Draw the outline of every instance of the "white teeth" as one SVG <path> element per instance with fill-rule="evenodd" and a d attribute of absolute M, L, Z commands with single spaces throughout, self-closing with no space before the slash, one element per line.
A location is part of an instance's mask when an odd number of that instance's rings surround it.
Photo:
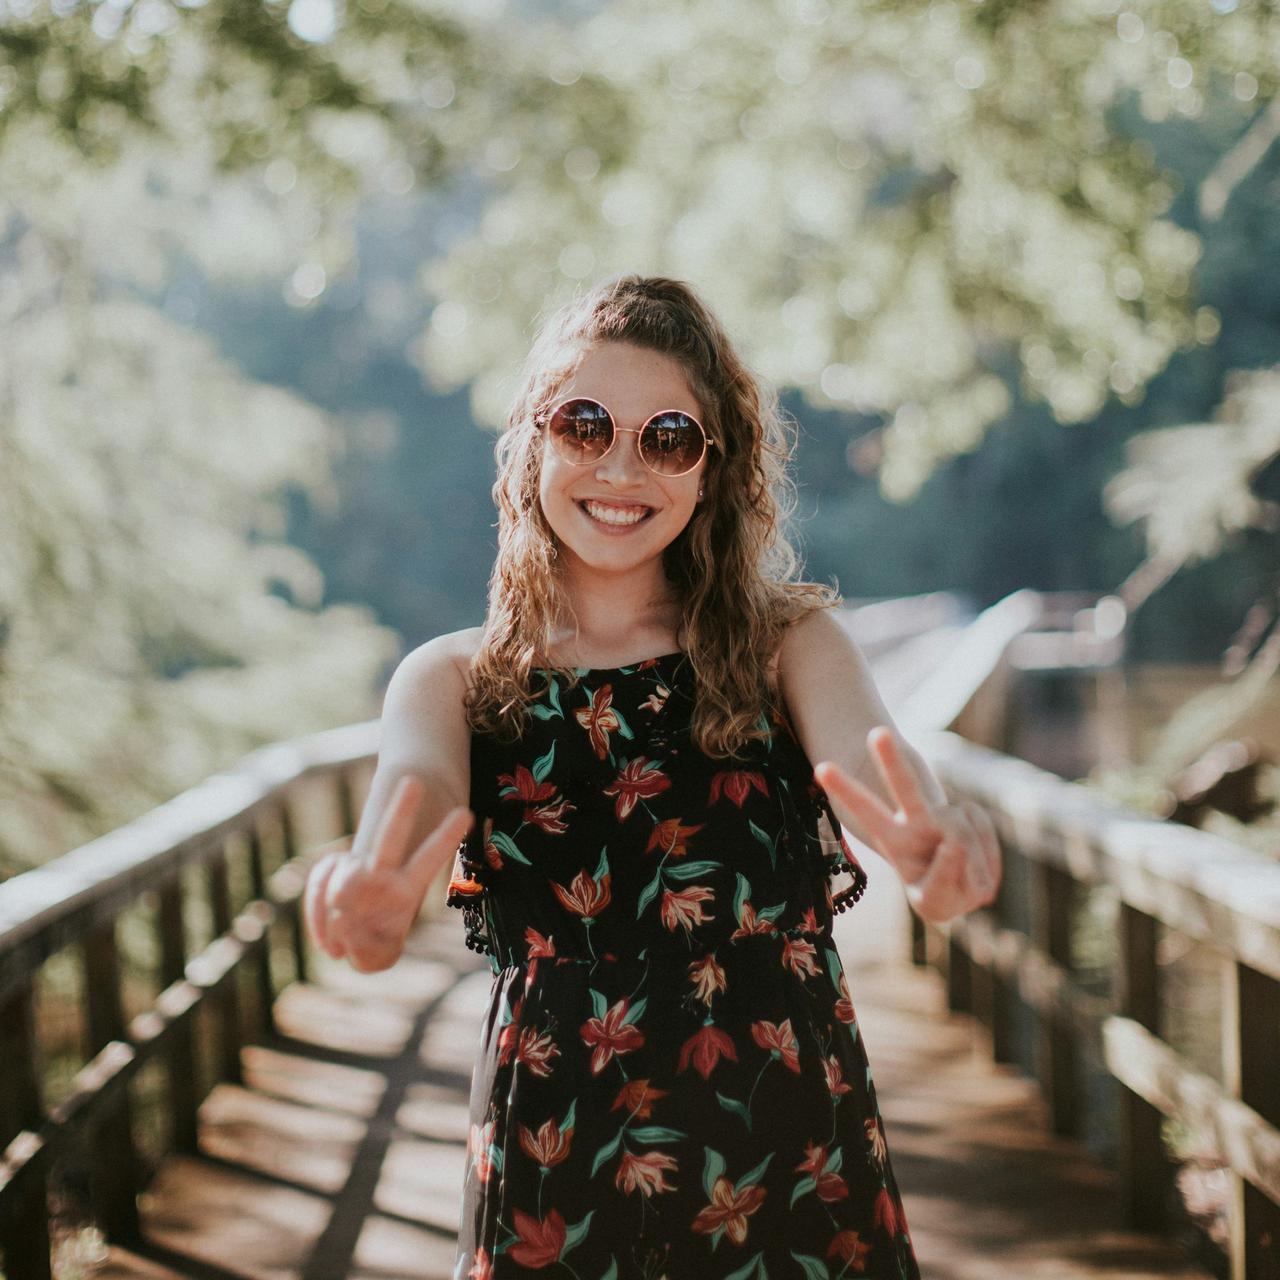
<path fill-rule="evenodd" d="M 587 500 L 583 505 L 591 517 L 603 523 L 622 526 L 636 524 L 649 513 L 649 508 L 633 508 L 625 510 Z"/>

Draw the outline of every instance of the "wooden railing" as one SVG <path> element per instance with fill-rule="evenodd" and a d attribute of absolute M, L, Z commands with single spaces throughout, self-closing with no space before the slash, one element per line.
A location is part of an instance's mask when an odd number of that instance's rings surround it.
<path fill-rule="evenodd" d="M 165 1150 L 195 1150 L 197 1107 L 215 1080 L 238 1080 L 240 1045 L 271 1026 L 273 1000 L 283 984 L 307 976 L 307 949 L 299 909 L 307 867 L 324 840 L 348 835 L 353 828 L 377 746 L 375 721 L 265 748 L 130 824 L 47 865 L 0 885 L 0 1245 L 7 1280 L 46 1280 L 50 1276 L 49 1179 L 56 1162 L 74 1158 L 87 1170 L 92 1216 L 108 1239 L 125 1245 L 139 1238 L 137 1195 L 146 1176 L 136 1144 L 134 1089 L 139 1071 L 155 1063 L 163 1066 Z M 78 963 L 84 1062 L 62 1097 L 52 1106 L 43 1097 L 50 1047 L 37 1031 L 42 975 L 69 955 Z M 122 954 L 121 924 L 126 918 L 154 953 L 153 998 L 130 1018 L 125 1011 L 136 999 L 138 965 Z"/>
<path fill-rule="evenodd" d="M 1280 861 L 1187 827 L 1149 819 L 1023 762 L 947 733 L 915 739 L 949 791 L 981 802 L 998 822 L 1006 871 L 994 906 L 934 929 L 912 916 L 914 959 L 936 964 L 945 976 L 951 1010 L 973 1014 L 986 1029 L 995 1060 L 1016 1063 L 1023 1033 L 1030 1030 L 1033 1069 L 1042 1087 L 1054 1132 L 1079 1137 L 1084 1127 L 1087 1094 L 1081 1062 L 1087 1047 L 1116 1082 L 1116 1159 L 1129 1221 L 1140 1230 L 1165 1228 L 1171 1170 L 1161 1132 L 1162 1116 L 1177 1119 L 1195 1136 L 1197 1151 L 1232 1172 L 1229 1254 L 1231 1280 L 1277 1280 L 1280 1270 Z M 1222 1083 L 1196 1068 L 1163 1037 L 1158 937 L 1165 931 L 1210 945 L 1222 960 Z M 1082 973 L 1076 953 L 1077 915 L 1086 894 L 1102 894 L 1112 906 L 1109 974 Z"/>

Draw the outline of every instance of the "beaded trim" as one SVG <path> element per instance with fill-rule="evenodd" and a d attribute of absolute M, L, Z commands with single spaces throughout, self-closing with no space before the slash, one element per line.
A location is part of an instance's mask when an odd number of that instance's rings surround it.
<path fill-rule="evenodd" d="M 868 883 L 867 874 L 850 849 L 843 835 L 841 825 L 828 798 L 820 793 L 819 802 L 831 826 L 831 830 L 839 842 L 838 849 L 824 855 L 826 871 L 829 878 L 846 871 L 853 876 L 853 884 L 833 895 L 832 908 L 835 915 L 845 911 L 862 898 Z"/>
<path fill-rule="evenodd" d="M 458 845 L 455 862 L 455 871 L 447 886 L 446 905 L 462 909 L 464 914 L 464 938 L 467 948 L 482 954 L 495 955 L 494 943 L 488 930 L 484 902 L 484 865 L 482 856 L 473 855 L 468 838 L 464 838 Z"/>

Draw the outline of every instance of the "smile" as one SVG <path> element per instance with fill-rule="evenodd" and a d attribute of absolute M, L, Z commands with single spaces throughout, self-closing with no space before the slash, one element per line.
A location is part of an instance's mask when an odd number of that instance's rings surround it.
<path fill-rule="evenodd" d="M 636 525 L 649 517 L 653 512 L 653 508 L 640 504 L 614 504 L 587 499 L 579 502 L 579 506 L 593 521 L 613 527 L 627 527 Z"/>

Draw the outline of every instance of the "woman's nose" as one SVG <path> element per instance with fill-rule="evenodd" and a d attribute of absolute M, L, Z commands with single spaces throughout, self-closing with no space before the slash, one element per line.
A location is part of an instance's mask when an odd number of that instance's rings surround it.
<path fill-rule="evenodd" d="M 597 465 L 596 476 L 616 485 L 624 485 L 645 479 L 647 469 L 639 454 L 639 434 L 636 430 L 616 430 L 612 446 Z"/>

